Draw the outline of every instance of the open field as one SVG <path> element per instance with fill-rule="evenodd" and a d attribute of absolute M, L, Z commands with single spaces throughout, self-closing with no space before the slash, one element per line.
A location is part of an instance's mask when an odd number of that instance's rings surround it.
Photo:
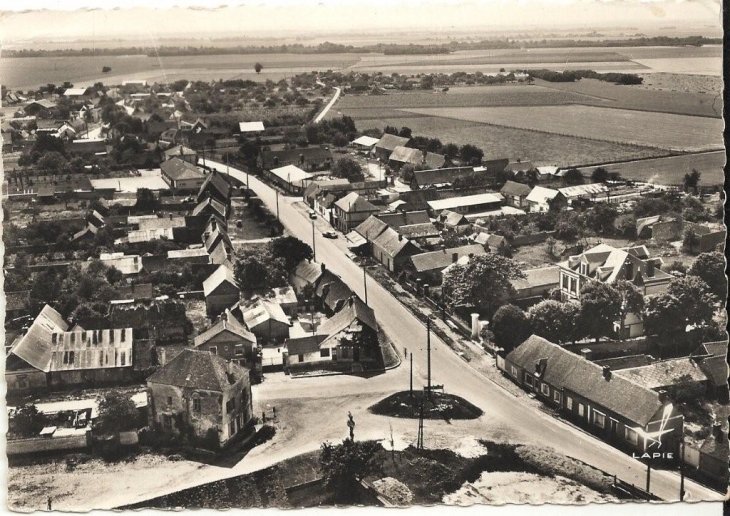
<path fill-rule="evenodd" d="M 607 165 L 602 166 L 610 172 L 619 172 L 624 178 L 663 184 L 681 184 L 685 174 L 695 169 L 702 173 L 701 184 L 708 185 L 723 185 L 724 177 L 723 169 L 725 161 L 725 151 L 668 157 Z M 589 176 L 595 167 L 587 167 L 580 169 L 583 174 Z"/>
<path fill-rule="evenodd" d="M 638 75 L 642 76 L 644 80 L 641 85 L 634 85 L 630 86 L 631 89 L 664 90 L 683 92 L 721 94 L 723 89 L 723 81 L 721 77 L 710 75 L 676 74 L 672 73 L 642 73 Z"/>
<path fill-rule="evenodd" d="M 346 95 L 337 103 L 336 108 L 340 110 L 351 108 L 391 108 L 402 109 L 422 107 L 470 107 L 503 106 L 550 105 L 559 105 L 592 101 L 591 97 L 576 93 L 538 86 L 520 85 L 497 85 L 493 86 L 480 86 L 457 88 L 458 93 L 435 91 L 420 91 L 397 93 L 391 93 L 384 95 Z"/>
<path fill-rule="evenodd" d="M 456 119 L 588 138 L 609 141 L 628 143 L 680 151 L 694 151 L 722 149 L 723 120 L 717 119 L 616 109 L 610 109 L 578 105 L 565 106 L 494 107 L 460 108 L 417 108 L 408 110 L 417 113 Z"/>
<path fill-rule="evenodd" d="M 637 87 L 615 85 L 594 79 L 583 79 L 573 83 L 550 83 L 536 79 L 536 83 L 546 88 L 581 95 L 582 99 L 578 103 L 607 107 L 636 110 L 650 111 L 721 118 L 722 114 L 722 98 L 716 93 L 702 93 L 696 92 L 648 90 Z M 673 83 L 682 84 L 676 78 Z M 651 81 L 653 75 L 644 80 Z M 678 86 L 671 89 L 679 90 Z"/>
<path fill-rule="evenodd" d="M 36 88 L 49 82 L 59 84 L 67 80 L 78 86 L 92 84 L 97 81 L 113 84 L 132 79 L 145 79 L 151 82 L 167 82 L 183 78 L 193 80 L 204 80 L 240 78 L 262 81 L 268 79 L 277 80 L 286 76 L 317 70 L 338 69 L 347 67 L 357 62 L 358 56 L 354 54 L 320 54 L 316 55 L 290 54 L 252 54 L 242 55 L 177 56 L 149 57 L 143 55 L 121 56 L 48 57 L 30 58 L 5 58 L 0 61 L 0 75 L 3 79 L 3 85 L 9 88 Z M 253 67 L 256 62 L 261 62 L 265 68 L 260 74 L 256 74 Z M 101 73 L 102 66 L 110 66 L 113 70 L 107 74 Z"/>
<path fill-rule="evenodd" d="M 653 148 L 587 139 L 477 123 L 438 117 L 425 117 L 407 118 L 368 119 L 356 119 L 357 129 L 377 128 L 382 130 L 386 125 L 401 127 L 406 126 L 412 129 L 414 135 L 419 135 L 439 138 L 443 143 L 456 142 L 462 145 L 468 143 L 484 149 L 486 159 L 507 157 L 514 159 L 530 160 L 536 165 L 554 165 L 565 166 L 636 159 L 664 155 L 668 152 Z"/>

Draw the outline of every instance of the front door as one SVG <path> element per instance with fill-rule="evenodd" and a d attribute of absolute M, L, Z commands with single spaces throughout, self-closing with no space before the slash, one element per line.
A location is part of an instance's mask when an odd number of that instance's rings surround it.
<path fill-rule="evenodd" d="M 353 360 L 357 362 L 360 358 L 360 350 L 359 346 L 355 346 L 353 349 Z"/>

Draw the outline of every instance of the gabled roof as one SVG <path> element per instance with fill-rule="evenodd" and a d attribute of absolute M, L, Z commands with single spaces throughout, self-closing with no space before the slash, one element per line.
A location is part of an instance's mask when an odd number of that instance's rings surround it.
<path fill-rule="evenodd" d="M 531 187 L 525 184 L 516 182 L 514 181 L 508 180 L 504 185 L 500 191 L 501 194 L 505 196 L 509 195 L 510 196 L 525 197 L 529 195 L 532 189 Z"/>
<path fill-rule="evenodd" d="M 559 282 L 559 267 L 554 266 L 524 270 L 523 273 L 526 277 L 513 280 L 511 280 L 511 283 L 516 290 L 547 286 L 553 284 L 557 286 Z"/>
<path fill-rule="evenodd" d="M 50 370 L 52 354 L 52 350 L 50 345 L 53 332 L 67 331 L 69 326 L 58 312 L 48 305 L 45 305 L 25 334 L 19 339 L 15 343 L 12 347 L 10 352 L 17 356 L 36 369 L 46 372 Z"/>
<path fill-rule="evenodd" d="M 285 344 L 289 356 L 293 356 L 301 354 L 310 353 L 318 351 L 323 341 L 327 339 L 328 335 L 318 333 L 315 335 L 310 335 L 303 337 L 286 339 Z"/>
<path fill-rule="evenodd" d="M 375 331 L 377 331 L 377 324 L 374 311 L 364 303 L 356 296 L 352 295 L 338 312 L 332 317 L 323 322 L 318 329 L 320 333 L 332 336 L 350 326 L 353 322 L 357 321 Z"/>
<path fill-rule="evenodd" d="M 254 328 L 271 320 L 291 326 L 291 322 L 278 303 L 265 299 L 259 299 L 251 306 L 242 310 L 245 325 L 250 329 Z"/>
<path fill-rule="evenodd" d="M 604 375 L 603 368 L 571 352 L 536 335 L 533 335 L 507 355 L 506 360 L 519 366 L 535 375 L 536 363 L 542 359 L 546 359 L 545 371 L 540 376 L 541 380 L 559 389 L 567 389 L 637 424 L 642 428 L 646 426 L 663 406 L 657 393 L 624 378 L 617 373 L 610 374 L 608 380 Z"/>
<path fill-rule="evenodd" d="M 172 157 L 172 158 L 162 162 L 160 166 L 161 170 L 169 177 L 176 181 L 192 179 L 199 179 L 204 177 L 204 174 L 194 165 L 177 157 Z"/>
<path fill-rule="evenodd" d="M 657 389 L 671 386 L 681 377 L 686 376 L 695 382 L 703 382 L 707 380 L 707 377 L 697 363 L 687 357 L 655 362 L 645 366 L 623 369 L 614 373 L 649 389 Z"/>
<path fill-rule="evenodd" d="M 474 243 L 488 246 L 491 250 L 495 250 L 506 245 L 509 245 L 509 243 L 505 237 L 500 235 L 487 233 L 485 232 L 481 232 L 473 238 Z"/>
<path fill-rule="evenodd" d="M 170 159 L 176 156 L 197 155 L 196 151 L 190 148 L 186 147 L 182 145 L 178 145 L 168 149 L 164 152 L 166 159 Z M 177 132 L 177 129 L 170 129 L 162 134 L 164 134 L 173 131 Z"/>
<path fill-rule="evenodd" d="M 222 318 L 208 330 L 195 337 L 193 346 L 198 347 L 206 343 L 223 332 L 229 332 L 246 341 L 256 344 L 256 336 L 247 330 L 236 318 L 231 315 L 230 310 L 226 310 L 226 318 Z"/>
<path fill-rule="evenodd" d="M 375 216 L 392 228 L 398 230 L 401 226 L 408 225 L 430 223 L 431 220 L 426 210 L 418 210 L 420 211 L 385 213 L 380 213 Z"/>
<path fill-rule="evenodd" d="M 310 284 L 314 284 L 323 274 L 322 265 L 316 262 L 311 262 L 305 259 L 298 264 L 292 273 L 295 276 L 305 281 Z"/>
<path fill-rule="evenodd" d="M 464 256 L 473 255 L 477 256 L 487 254 L 482 246 L 477 244 L 458 247 L 414 255 L 410 257 L 416 272 L 424 272 L 442 269 L 453 263 L 455 257 L 458 259 Z"/>
<path fill-rule="evenodd" d="M 454 227 L 461 225 L 469 225 L 468 219 L 466 219 L 465 215 L 449 210 L 443 210 L 439 215 L 439 219 L 445 226 Z"/>
<path fill-rule="evenodd" d="M 222 203 L 212 197 L 208 197 L 203 200 L 193 209 L 192 214 L 194 216 L 200 215 L 209 205 L 220 217 L 225 219 L 226 215 L 226 207 Z"/>
<path fill-rule="evenodd" d="M 423 162 L 423 155 L 420 150 L 403 146 L 397 146 L 389 156 L 389 160 L 404 163 L 409 163 L 415 165 L 421 165 Z"/>
<path fill-rule="evenodd" d="M 551 189 L 539 186 L 535 186 L 528 195 L 526 199 L 529 202 L 540 204 L 544 204 L 553 199 L 561 193 L 557 190 Z"/>
<path fill-rule="evenodd" d="M 469 166 L 465 167 L 460 167 L 440 168 L 429 170 L 414 171 L 414 181 L 421 188 L 433 185 L 446 184 L 452 184 L 458 178 L 470 176 L 475 173 L 474 167 Z"/>
<path fill-rule="evenodd" d="M 233 273 L 227 266 L 220 265 L 210 276 L 203 281 L 203 285 L 204 295 L 207 297 L 217 289 L 221 285 L 224 283 L 228 283 L 238 289 L 239 289 L 238 285 L 234 278 Z"/>
<path fill-rule="evenodd" d="M 335 275 L 330 270 L 325 270 L 319 281 L 315 290 L 315 294 L 322 299 L 325 305 L 334 310 L 339 302 L 348 298 L 353 294 L 349 287 L 344 283 L 340 277 Z"/>
<path fill-rule="evenodd" d="M 500 193 L 484 193 L 479 194 L 428 201 L 428 204 L 432 210 L 437 211 L 462 207 L 479 206 L 485 204 L 501 204 L 504 199 Z"/>
<path fill-rule="evenodd" d="M 197 389 L 223 393 L 230 386 L 244 378 L 249 374 L 248 370 L 234 363 L 227 362 L 222 358 L 207 351 L 185 349 L 146 380 L 148 384 L 161 384 L 193 389 Z"/>
<path fill-rule="evenodd" d="M 397 230 L 399 234 L 406 238 L 411 239 L 433 238 L 438 237 L 440 233 L 433 223 L 429 222 L 416 224 L 404 225 Z"/>
<path fill-rule="evenodd" d="M 606 194 L 609 190 L 608 186 L 602 183 L 593 183 L 560 188 L 559 192 L 564 195 L 567 199 L 571 199 L 581 197 L 592 197 L 597 195 Z"/>
<path fill-rule="evenodd" d="M 353 230 L 361 235 L 366 241 L 371 242 L 384 231 L 389 227 L 383 220 L 378 217 L 371 215 Z"/>
<path fill-rule="evenodd" d="M 717 355 L 706 358 L 700 363 L 700 367 L 713 386 L 718 387 L 728 385 L 728 367 L 726 355 Z"/>
<path fill-rule="evenodd" d="M 206 178 L 199 191 L 198 200 L 209 190 L 212 190 L 216 192 L 225 200 L 229 200 L 231 196 L 231 186 L 218 172 L 211 172 Z"/>
<path fill-rule="evenodd" d="M 204 243 L 205 247 L 208 251 L 210 253 L 216 245 L 220 242 L 224 242 L 229 249 L 233 249 L 233 245 L 226 231 L 221 230 L 216 224 L 216 228 L 212 230 L 206 239 Z"/>
<path fill-rule="evenodd" d="M 380 140 L 378 138 L 374 138 L 369 136 L 361 136 L 351 142 L 352 144 L 359 145 L 367 147 L 372 147 L 377 144 Z"/>
<path fill-rule="evenodd" d="M 387 133 L 380 138 L 380 139 L 375 146 L 376 149 L 382 149 L 392 151 L 399 146 L 405 146 L 409 142 L 409 138 L 401 137 Z"/>
<path fill-rule="evenodd" d="M 397 257 L 400 252 L 408 246 L 411 245 L 409 240 L 405 238 L 393 229 L 388 227 L 373 240 L 373 245 L 381 249 L 391 258 Z"/>
<path fill-rule="evenodd" d="M 351 192 L 334 203 L 338 208 L 347 213 L 368 212 L 376 212 L 380 210 L 356 192 Z"/>
<path fill-rule="evenodd" d="M 510 171 L 515 173 L 520 172 L 526 172 L 535 168 L 531 161 L 510 161 L 504 168 L 505 171 Z"/>
<path fill-rule="evenodd" d="M 271 169 L 270 172 L 280 178 L 281 180 L 293 185 L 302 186 L 306 180 L 311 179 L 314 175 L 301 169 L 294 165 L 289 164 L 281 167 Z"/>

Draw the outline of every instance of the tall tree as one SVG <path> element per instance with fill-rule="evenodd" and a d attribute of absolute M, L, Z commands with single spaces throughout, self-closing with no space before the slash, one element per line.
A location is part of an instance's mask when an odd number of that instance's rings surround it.
<path fill-rule="evenodd" d="M 673 296 L 665 293 L 647 298 L 643 314 L 644 329 L 646 333 L 668 339 L 672 338 L 677 339 L 686 332 L 686 326 L 683 320 L 682 307 L 680 302 Z"/>
<path fill-rule="evenodd" d="M 456 264 L 444 275 L 443 288 L 453 306 L 460 308 L 476 308 L 489 318 L 493 316 L 498 308 L 506 303 L 514 294 L 514 288 L 511 282 L 516 279 L 524 278 L 524 274 L 512 259 L 493 253 L 477 256 L 472 256 L 467 264 Z"/>
<path fill-rule="evenodd" d="M 492 331 L 497 345 L 509 352 L 530 336 L 532 332 L 530 321 L 524 311 L 515 305 L 508 304 L 499 308 L 495 314 L 492 323 Z"/>
<path fill-rule="evenodd" d="M 462 161 L 466 164 L 471 165 L 480 165 L 484 154 L 482 150 L 475 146 L 470 144 L 464 144 L 460 149 L 460 157 Z"/>
<path fill-rule="evenodd" d="M 566 343 L 571 342 L 577 338 L 577 326 L 579 311 L 579 306 L 575 303 L 570 302 L 566 303 L 554 300 L 544 300 L 537 304 L 532 306 L 528 311 L 532 332 L 554 343 Z"/>
<path fill-rule="evenodd" d="M 579 325 L 582 333 L 587 337 L 595 338 L 597 340 L 601 337 L 612 334 L 614 321 L 619 320 L 622 298 L 618 291 L 611 285 L 598 281 L 590 281 L 581 288 L 580 297 L 581 308 Z"/>
<path fill-rule="evenodd" d="M 680 278 L 673 278 L 670 282 L 667 288 L 667 294 L 676 298 L 679 303 L 682 315 L 682 319 L 686 325 L 705 325 L 710 323 L 715 311 L 714 303 L 718 300 L 711 292 L 709 286 L 701 278 L 691 275 Z"/>
<path fill-rule="evenodd" d="M 260 62 L 256 62 L 254 66 L 254 69 L 257 74 L 260 74 L 264 67 L 263 66 Z"/>
<path fill-rule="evenodd" d="M 124 431 L 131 430 L 136 427 L 138 419 L 138 415 L 136 407 L 129 394 L 115 389 L 105 393 L 99 401 L 98 408 L 99 415 L 98 424 L 103 432 L 115 434 Z"/>
<path fill-rule="evenodd" d="M 357 494 L 359 490 L 359 482 L 369 474 L 376 472 L 381 468 L 377 456 L 378 452 L 384 448 L 377 442 L 371 441 L 354 441 L 346 438 L 340 445 L 333 445 L 327 442 L 323 443 L 320 453 L 319 462 L 325 486 L 334 496 L 337 502 L 346 503 L 351 503 L 357 500 Z"/>
<path fill-rule="evenodd" d="M 347 179 L 350 182 L 359 182 L 364 180 L 364 176 L 361 165 L 354 160 L 346 157 L 336 161 L 331 168 L 331 172 L 333 176 Z"/>
<path fill-rule="evenodd" d="M 295 237 L 291 236 L 274 238 L 269 244 L 271 253 L 274 258 L 281 258 L 285 262 L 287 271 L 291 271 L 303 260 L 311 260 L 313 257 L 313 250 L 309 245 Z"/>
<path fill-rule="evenodd" d="M 692 169 L 691 173 L 685 174 L 683 182 L 684 184 L 685 191 L 691 191 L 697 192 L 700 182 L 701 174 L 698 170 Z"/>
<path fill-rule="evenodd" d="M 595 183 L 604 183 L 608 180 L 609 174 L 605 168 L 601 167 L 596 167 L 598 168 L 594 169 L 591 175 L 591 180 Z"/>
<path fill-rule="evenodd" d="M 727 278 L 725 274 L 725 257 L 723 253 L 719 251 L 713 251 L 700 254 L 689 269 L 688 274 L 698 277 L 706 283 L 713 294 L 721 299 L 726 298 L 727 292 Z"/>

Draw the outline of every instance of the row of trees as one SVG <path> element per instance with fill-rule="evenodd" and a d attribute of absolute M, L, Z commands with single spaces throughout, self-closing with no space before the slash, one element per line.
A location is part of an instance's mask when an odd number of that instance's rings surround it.
<path fill-rule="evenodd" d="M 641 315 L 646 333 L 664 338 L 677 338 L 685 333 L 688 327 L 703 327 L 711 325 L 719 293 L 724 294 L 726 287 L 724 272 L 724 256 L 719 252 L 703 254 L 690 269 L 688 276 L 672 279 L 665 293 L 644 299 L 643 295 L 633 284 L 623 281 L 611 285 L 594 281 L 582 286 L 579 303 L 561 301 L 559 292 L 553 293 L 550 298 L 533 306 L 526 312 L 511 304 L 503 305 L 496 311 L 492 320 L 492 327 L 495 343 L 509 351 L 534 333 L 552 342 L 564 344 L 588 338 L 614 337 L 614 322 L 619 321 L 622 327 L 628 314 Z"/>
<path fill-rule="evenodd" d="M 386 126 L 382 132 L 396 135 L 410 139 L 408 146 L 422 151 L 435 153 L 444 155 L 450 162 L 457 159 L 464 165 L 480 165 L 484 156 L 483 150 L 471 144 L 466 144 L 459 146 L 453 143 L 444 144 L 437 138 L 432 138 L 421 136 L 413 136 L 411 128 L 404 126 L 399 129 L 392 126 Z"/>

